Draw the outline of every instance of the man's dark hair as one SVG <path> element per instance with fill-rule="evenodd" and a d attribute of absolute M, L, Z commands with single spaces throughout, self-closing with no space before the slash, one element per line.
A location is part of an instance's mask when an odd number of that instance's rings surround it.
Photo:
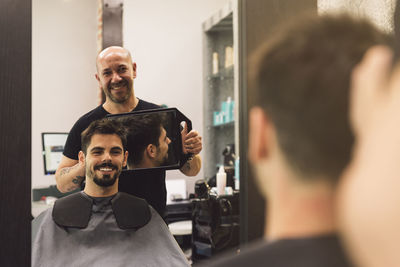
<path fill-rule="evenodd" d="M 129 153 L 128 161 L 128 165 L 137 165 L 142 161 L 143 153 L 145 149 L 149 144 L 154 144 L 157 148 L 159 145 L 159 138 L 161 134 L 161 128 L 163 125 L 163 121 L 161 116 L 157 113 L 152 113 L 150 114 L 137 115 L 122 117 L 121 120 L 123 124 L 124 124 L 128 131 L 128 140 L 127 149 Z"/>
<path fill-rule="evenodd" d="M 81 148 L 85 155 L 90 144 L 92 136 L 96 134 L 115 134 L 119 136 L 121 140 L 125 152 L 126 149 L 127 139 L 127 132 L 121 123 L 115 120 L 111 120 L 106 118 L 94 121 L 81 133 Z"/>
<path fill-rule="evenodd" d="M 360 62 L 367 49 L 376 44 L 389 44 L 389 37 L 375 28 L 372 24 L 363 19 L 354 19 L 347 15 L 324 15 L 320 16 L 307 14 L 282 27 L 252 58 L 256 68 L 252 71 L 255 81 L 253 86 L 255 90 L 254 104 L 262 107 L 276 128 L 278 141 L 281 148 L 293 170 L 306 178 L 323 177 L 335 181 L 350 159 L 353 137 L 349 122 L 349 94 L 351 73 L 353 68 Z"/>

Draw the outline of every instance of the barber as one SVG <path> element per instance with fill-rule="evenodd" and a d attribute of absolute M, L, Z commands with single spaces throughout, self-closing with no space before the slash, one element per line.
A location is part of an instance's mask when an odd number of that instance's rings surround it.
<path fill-rule="evenodd" d="M 132 61 L 131 54 L 127 49 L 117 46 L 113 46 L 105 49 L 98 54 L 96 61 L 97 72 L 95 76 L 106 97 L 104 104 L 100 105 L 79 118 L 70 131 L 65 145 L 62 158 L 55 175 L 58 190 L 64 193 L 72 191 L 80 187 L 85 178 L 85 169 L 83 164 L 78 161 L 78 154 L 81 149 L 81 134 L 88 126 L 91 122 L 105 117 L 109 114 L 115 114 L 161 108 L 157 105 L 143 100 L 136 97 L 134 91 L 134 80 L 136 77 L 136 63 Z M 185 128 L 182 132 L 183 152 L 188 155 L 193 154 L 179 170 L 187 176 L 193 176 L 197 175 L 201 167 L 201 158 L 199 154 L 202 149 L 202 140 L 197 131 L 192 130 L 188 133 Z M 150 201 L 147 197 L 142 195 L 162 216 L 165 212 L 166 202 L 165 170 L 161 171 L 157 170 L 149 170 L 151 175 L 145 175 L 146 179 L 150 177 L 156 186 L 152 187 L 151 192 L 147 192 L 149 187 L 145 187 L 147 195 L 154 200 Z M 138 173 L 135 179 L 141 179 Z M 135 188 L 136 192 L 141 188 Z"/>

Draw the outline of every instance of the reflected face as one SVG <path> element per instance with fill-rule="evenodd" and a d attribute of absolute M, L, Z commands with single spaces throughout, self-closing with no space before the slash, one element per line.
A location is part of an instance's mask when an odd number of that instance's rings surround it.
<path fill-rule="evenodd" d="M 114 185 L 122 170 L 122 167 L 126 165 L 126 152 L 124 153 L 121 140 L 117 134 L 96 134 L 93 135 L 85 157 L 86 178 L 94 180 L 92 181 L 102 187 L 108 187 Z"/>
<path fill-rule="evenodd" d="M 157 148 L 157 155 L 156 160 L 158 164 L 158 166 L 164 165 L 167 163 L 168 159 L 168 151 L 169 145 L 171 142 L 166 133 L 166 130 L 161 125 L 161 133 L 159 139 L 159 145 Z"/>
<path fill-rule="evenodd" d="M 97 61 L 97 66 L 98 72 L 96 77 L 107 98 L 108 99 L 115 103 L 125 103 L 133 94 L 133 80 L 136 76 L 136 64 L 132 63 L 130 55 L 127 51 L 121 48 L 110 48 L 99 54 Z"/>

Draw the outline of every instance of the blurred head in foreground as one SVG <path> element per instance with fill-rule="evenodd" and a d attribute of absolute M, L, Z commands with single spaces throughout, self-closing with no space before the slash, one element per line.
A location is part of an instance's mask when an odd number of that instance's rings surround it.
<path fill-rule="evenodd" d="M 346 15 L 305 15 L 281 27 L 252 57 L 252 95 L 255 100 L 249 115 L 249 156 L 255 171 L 259 188 L 268 200 L 268 213 L 265 234 L 268 238 L 302 237 L 334 232 L 336 229 L 333 206 L 334 192 L 338 178 L 350 159 L 353 140 L 349 122 L 349 94 L 351 71 L 358 64 L 369 47 L 378 44 L 388 43 L 388 37 L 379 31 L 368 21 L 352 18 Z"/>

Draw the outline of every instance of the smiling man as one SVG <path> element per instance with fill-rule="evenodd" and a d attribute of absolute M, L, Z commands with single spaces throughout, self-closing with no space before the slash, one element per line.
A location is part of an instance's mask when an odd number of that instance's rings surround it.
<path fill-rule="evenodd" d="M 93 128 L 89 128 L 83 132 L 82 137 L 83 150 L 79 152 L 79 161 L 85 165 L 85 171 L 87 179 L 85 186 L 84 192 L 89 195 L 94 196 L 108 196 L 116 194 L 118 191 L 118 185 L 116 182 L 122 170 L 126 165 L 128 155 L 128 151 L 125 151 L 122 145 L 122 137 L 116 134 L 107 133 L 95 134 L 94 126 Z M 104 120 L 104 124 L 108 121 Z"/>
<path fill-rule="evenodd" d="M 132 60 L 130 52 L 124 48 L 116 46 L 112 46 L 105 49 L 98 54 L 96 61 L 97 72 L 95 76 L 106 97 L 104 104 L 100 105 L 79 118 L 70 131 L 65 145 L 62 158 L 55 175 L 58 190 L 65 193 L 72 191 L 81 187 L 85 178 L 85 171 L 83 165 L 78 158 L 78 153 L 81 149 L 81 143 L 80 136 L 83 130 L 87 128 L 92 121 L 104 118 L 109 114 L 117 114 L 136 111 L 155 109 L 161 108 L 157 105 L 143 100 L 136 97 L 134 89 L 134 80 L 137 75 L 137 65 Z M 144 173 L 137 172 L 130 177 L 136 181 L 135 188 L 123 188 L 124 191 L 134 195 L 138 192 L 143 192 L 143 197 L 163 216 L 166 206 L 166 196 L 165 171 L 153 171 L 149 170 Z M 197 175 L 201 167 L 201 159 L 199 154 L 202 149 L 202 141 L 197 131 L 193 130 L 182 135 L 184 147 L 183 154 L 193 154 L 181 168 L 181 172 L 188 176 L 193 176 Z M 147 177 L 150 177 L 152 186 L 149 191 Z"/>
<path fill-rule="evenodd" d="M 82 134 L 82 149 L 79 153 L 79 161 L 85 167 L 86 181 L 84 191 L 72 194 L 56 201 L 53 207 L 44 212 L 35 219 L 32 224 L 33 243 L 32 252 L 32 266 L 188 266 L 187 260 L 162 219 L 154 209 L 144 200 L 118 191 L 118 181 L 122 168 L 126 165 L 128 153 L 125 149 L 126 145 L 126 131 L 119 122 L 106 119 L 92 122 Z"/>

